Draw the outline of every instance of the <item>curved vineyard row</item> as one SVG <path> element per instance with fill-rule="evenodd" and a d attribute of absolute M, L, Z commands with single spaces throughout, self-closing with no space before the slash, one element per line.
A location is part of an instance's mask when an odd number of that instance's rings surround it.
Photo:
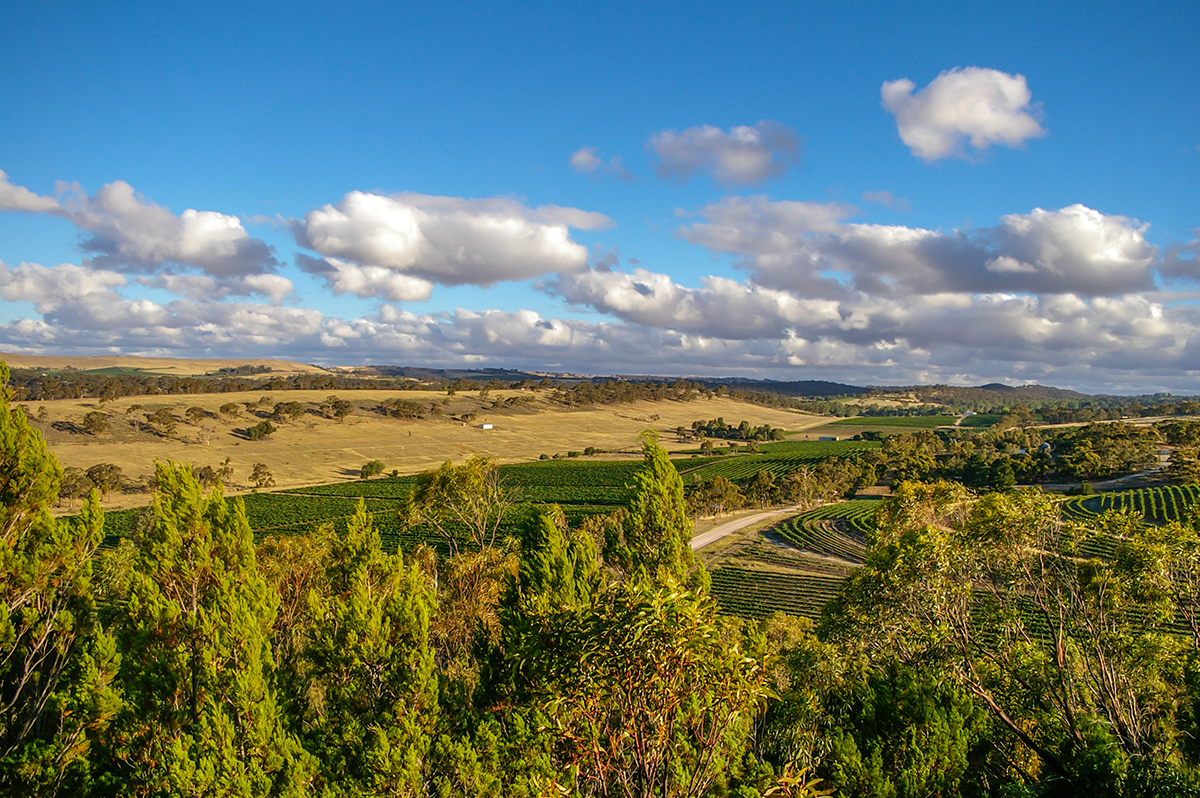
<path fill-rule="evenodd" d="M 713 570 L 711 593 L 717 599 L 721 612 L 748 618 L 761 618 L 776 612 L 815 618 L 840 589 L 845 577 L 811 574 L 785 573 L 729 567 Z"/>
<path fill-rule="evenodd" d="M 824 555 L 837 557 L 853 563 L 861 563 L 866 555 L 865 536 L 872 523 L 878 502 L 869 500 L 856 500 L 816 508 L 779 524 L 773 529 L 786 539 L 802 549 Z"/>
<path fill-rule="evenodd" d="M 1108 510 L 1129 511 L 1141 516 L 1147 523 L 1161 524 L 1181 518 L 1187 509 L 1200 498 L 1200 484 L 1155 487 L 1069 498 L 1063 504 L 1063 515 L 1072 520 L 1086 522 Z"/>

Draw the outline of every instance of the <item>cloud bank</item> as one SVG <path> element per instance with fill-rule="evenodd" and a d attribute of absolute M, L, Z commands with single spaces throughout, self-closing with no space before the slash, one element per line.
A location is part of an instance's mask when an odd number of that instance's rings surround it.
<path fill-rule="evenodd" d="M 1200 360 L 1200 296 L 1164 284 L 1189 286 L 1200 280 L 1200 236 L 1161 252 L 1146 239 L 1148 224 L 1081 205 L 1008 213 L 989 226 L 947 230 L 870 223 L 849 203 L 772 200 L 764 195 L 730 196 L 685 214 L 674 235 L 694 246 L 698 262 L 714 260 L 735 270 L 685 279 L 629 261 L 623 267 L 619 250 L 596 243 L 591 256 L 572 231 L 603 231 L 612 221 L 600 213 L 503 197 L 483 199 L 355 192 L 287 223 L 299 247 L 292 264 L 279 263 L 265 243 L 247 234 L 235 217 L 212 211 L 173 214 L 117 180 L 92 195 L 65 183 L 54 196 L 42 196 L 1 177 L 0 208 L 64 219 L 83 233 L 81 263 L 0 265 L 0 300 L 32 306 L 0 326 L 0 349 L 36 352 L 122 352 L 161 355 L 270 355 L 323 363 L 387 362 L 455 366 L 483 364 L 592 373 L 702 374 L 887 383 L 924 381 L 981 382 L 1012 378 L 1110 390 L 1159 388 L 1193 391 Z M 522 283 L 568 305 L 570 318 L 515 305 L 416 314 L 401 304 L 427 301 L 438 286 Z M 333 313 L 321 298 L 297 295 L 284 268 L 315 276 L 322 292 L 379 301 L 364 311 Z M 866 200 L 896 204 L 895 196 L 875 191 Z M 175 298 L 162 301 L 143 289 L 156 289 Z"/>
<path fill-rule="evenodd" d="M 185 292 L 200 290 L 224 296 L 265 295 L 277 303 L 294 289 L 290 281 L 275 273 L 280 264 L 266 243 L 248 234 L 237 217 L 211 211 L 185 210 L 180 216 L 142 196 L 123 180 L 109 183 L 90 196 L 77 184 L 59 183 L 57 197 L 40 196 L 24 187 L 13 185 L 5 173 L 0 172 L 0 210 L 40 213 L 69 220 L 83 235 L 79 244 L 88 265 L 96 269 L 138 274 L 161 273 L 152 283 L 171 291 L 173 286 L 181 286 Z M 199 270 L 204 277 L 184 274 L 190 269 Z"/>

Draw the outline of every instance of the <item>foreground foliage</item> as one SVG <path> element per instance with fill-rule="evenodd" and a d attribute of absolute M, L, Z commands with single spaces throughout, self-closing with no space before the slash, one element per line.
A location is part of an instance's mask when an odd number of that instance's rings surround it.
<path fill-rule="evenodd" d="M 853 544 L 825 535 L 823 511 L 812 511 L 789 529 L 796 538 L 864 563 L 816 624 L 785 614 L 749 622 L 718 614 L 707 572 L 690 549 L 692 530 L 681 475 L 652 437 L 645 439 L 641 464 L 622 487 L 623 508 L 572 526 L 558 506 L 512 506 L 494 467 L 484 460 L 443 468 L 412 482 L 412 494 L 328 499 L 331 509 L 306 521 L 349 520 L 254 544 L 243 501 L 226 501 L 218 481 L 207 491 L 189 465 L 159 464 L 153 509 L 131 522 L 121 545 L 97 554 L 104 522 L 94 493 L 76 521 L 49 516 L 62 474 L 40 438 L 0 392 L 0 795 L 105 796 L 757 796 L 1189 796 L 1200 767 L 1200 515 L 1181 513 L 1159 527 L 1114 510 L 1069 521 L 1038 491 L 975 493 L 958 483 L 905 481 L 870 520 L 856 511 Z M 386 550 L 377 524 L 389 506 L 440 531 L 453 546 Z M 740 570 L 712 579 L 727 597 L 795 586 Z M 805 473 L 792 480 L 759 478 L 751 499 L 773 489 L 820 502 L 820 478 Z M 833 579 L 784 608 L 810 612 L 832 595 Z"/>

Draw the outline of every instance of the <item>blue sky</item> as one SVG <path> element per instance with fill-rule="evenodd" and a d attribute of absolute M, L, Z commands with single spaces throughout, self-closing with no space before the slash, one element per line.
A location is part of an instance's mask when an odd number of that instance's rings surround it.
<path fill-rule="evenodd" d="M 284 357 L 327 364 L 492 365 L 554 371 L 743 376 L 870 383 L 1032 381 L 1104 392 L 1195 391 L 1200 352 L 1196 282 L 1200 274 L 1200 29 L 1188 4 L 878 4 L 874 3 L 190 4 L 21 4 L 0 16 L 0 350 L 53 353 Z"/>

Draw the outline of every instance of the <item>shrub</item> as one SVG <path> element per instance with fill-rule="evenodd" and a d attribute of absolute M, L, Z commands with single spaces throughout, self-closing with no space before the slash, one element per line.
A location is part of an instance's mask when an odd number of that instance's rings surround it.
<path fill-rule="evenodd" d="M 247 437 L 251 440 L 258 440 L 274 433 L 277 429 L 268 421 L 262 421 L 246 430 Z"/>

